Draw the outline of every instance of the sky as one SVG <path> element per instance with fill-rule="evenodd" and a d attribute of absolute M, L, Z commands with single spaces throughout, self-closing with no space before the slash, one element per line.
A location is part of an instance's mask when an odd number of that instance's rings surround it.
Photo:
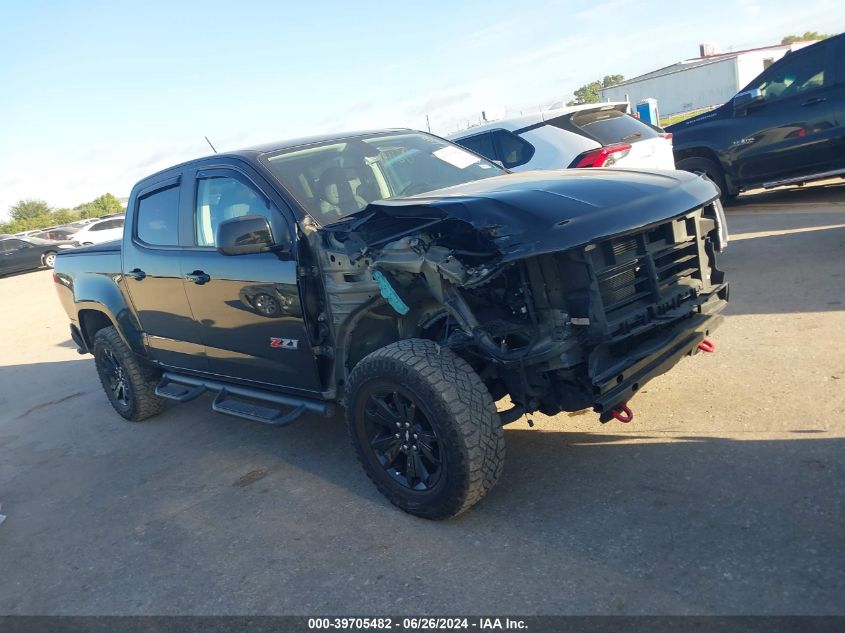
<path fill-rule="evenodd" d="M 724 51 L 773 44 L 791 32 L 845 32 L 845 4 L 839 0 L 710 0 L 696 3 L 638 0 L 440 1 L 415 2 L 242 0 L 238 2 L 153 0 L 120 2 L 0 0 L 0 221 L 8 217 L 8 208 L 23 198 L 41 198 L 54 207 L 72 207 L 107 192 L 126 197 L 135 181 L 163 167 L 211 153 L 205 135 L 221 151 L 310 134 L 390 127 L 427 128 L 426 114 L 433 133 L 446 134 L 479 121 L 481 110 L 518 114 L 570 99 L 575 88 L 608 74 L 633 76 L 697 55 L 699 42 L 718 42 Z"/>

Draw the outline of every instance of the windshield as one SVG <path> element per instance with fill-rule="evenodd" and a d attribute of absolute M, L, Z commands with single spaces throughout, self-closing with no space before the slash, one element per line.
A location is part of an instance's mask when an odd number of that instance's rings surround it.
<path fill-rule="evenodd" d="M 421 133 L 403 132 L 368 135 L 330 141 L 266 155 L 266 164 L 286 188 L 319 223 L 324 225 L 361 210 L 375 200 L 414 195 L 506 173 L 494 164 L 447 141 Z"/>

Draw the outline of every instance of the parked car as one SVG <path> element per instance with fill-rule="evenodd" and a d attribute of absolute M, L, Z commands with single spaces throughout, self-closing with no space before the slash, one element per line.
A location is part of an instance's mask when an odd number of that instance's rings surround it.
<path fill-rule="evenodd" d="M 845 35 L 839 35 L 790 53 L 771 65 L 728 102 L 714 110 L 683 121 L 668 128 L 673 134 L 677 168 L 707 175 L 721 190 L 723 197 L 732 197 L 744 190 L 802 183 L 845 174 L 845 39 Z"/>
<path fill-rule="evenodd" d="M 0 238 L 0 275 L 45 267 L 54 268 L 56 256 L 61 251 L 73 248 L 73 243 L 48 240 L 31 237 L 6 236 Z"/>
<path fill-rule="evenodd" d="M 75 227 L 71 225 L 62 226 L 54 227 L 35 232 L 30 235 L 33 237 L 49 240 L 64 241 L 68 241 L 72 240 L 74 235 L 79 231 L 79 227 Z"/>
<path fill-rule="evenodd" d="M 500 120 L 450 135 L 449 139 L 513 171 L 572 168 L 603 167 L 630 167 L 648 169 L 674 169 L 671 135 L 626 113 L 628 105 L 624 103 L 602 103 L 562 108 L 514 118 Z"/>
<path fill-rule="evenodd" d="M 649 381 L 689 355 L 713 350 L 706 338 L 719 326 L 729 287 L 715 260 L 728 239 L 716 188 L 704 178 L 677 171 L 567 170 L 513 174 L 443 139 L 413 131 L 391 130 L 302 139 L 190 161 L 145 178 L 131 190 L 124 240 L 63 253 L 57 260 L 56 286 L 80 352 L 92 352 L 105 394 L 119 415 L 137 422 L 161 412 L 167 400 L 184 402 L 213 391 L 213 410 L 281 427 L 307 412 L 330 415 L 338 403 L 345 407 L 350 437 L 366 472 L 383 494 L 401 509 L 426 518 L 445 518 L 467 510 L 490 490 L 503 471 L 504 426 L 535 410 L 549 415 L 593 407 L 601 421 L 632 418 L 626 402 Z M 499 413 L 494 403 L 508 395 L 513 408 Z"/>
<path fill-rule="evenodd" d="M 124 218 L 122 217 L 107 219 L 101 219 L 84 225 L 74 234 L 72 239 L 77 243 L 81 245 L 87 245 L 98 244 L 111 241 L 118 240 L 123 236 Z"/>

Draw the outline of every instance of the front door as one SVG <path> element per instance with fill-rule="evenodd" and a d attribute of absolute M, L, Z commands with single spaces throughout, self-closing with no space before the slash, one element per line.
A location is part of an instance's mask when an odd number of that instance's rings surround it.
<path fill-rule="evenodd" d="M 33 269 L 39 267 L 41 263 L 42 250 L 34 247 L 29 243 L 22 240 L 12 238 L 0 241 L 0 272 L 5 273 Z"/>
<path fill-rule="evenodd" d="M 262 215 L 269 218 L 276 243 L 293 240 L 292 224 L 250 176 L 234 169 L 215 168 L 197 171 L 193 215 L 194 248 L 185 250 L 182 265 L 185 288 L 195 320 L 200 324 L 210 371 L 216 374 L 264 384 L 284 386 L 303 391 L 319 391 L 321 387 L 315 358 L 307 338 L 297 281 L 297 262 L 292 254 L 267 253 L 225 256 L 215 250 L 216 228 L 221 221 L 247 215 Z"/>
<path fill-rule="evenodd" d="M 833 78 L 830 72 L 829 47 L 817 45 L 790 54 L 747 88 L 759 88 L 764 99 L 735 114 L 736 134 L 728 153 L 738 175 L 737 184 L 773 182 L 778 180 L 824 172 L 837 162 L 836 150 L 837 125 L 835 113 Z"/>

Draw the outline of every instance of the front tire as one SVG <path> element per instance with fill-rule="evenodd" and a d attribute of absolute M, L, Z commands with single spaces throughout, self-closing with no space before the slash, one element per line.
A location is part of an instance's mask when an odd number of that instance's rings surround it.
<path fill-rule="evenodd" d="M 166 407 L 166 400 L 154 394 L 160 377 L 158 372 L 141 364 L 139 360 L 123 341 L 114 327 L 109 326 L 99 330 L 94 337 L 93 351 L 97 372 L 104 390 L 112 406 L 121 416 L 130 421 L 138 422 L 160 413 Z"/>
<path fill-rule="evenodd" d="M 486 387 L 467 362 L 449 350 L 427 340 L 409 339 L 391 344 L 368 355 L 354 369 L 347 384 L 346 413 L 350 438 L 365 471 L 381 493 L 396 506 L 414 515 L 429 519 L 444 519 L 460 514 L 482 499 L 496 483 L 503 469 L 505 452 L 504 435 L 495 405 Z"/>
<path fill-rule="evenodd" d="M 56 256 L 56 252 L 47 252 L 42 255 L 42 261 L 43 265 L 49 268 L 53 269 L 55 266 Z"/>

